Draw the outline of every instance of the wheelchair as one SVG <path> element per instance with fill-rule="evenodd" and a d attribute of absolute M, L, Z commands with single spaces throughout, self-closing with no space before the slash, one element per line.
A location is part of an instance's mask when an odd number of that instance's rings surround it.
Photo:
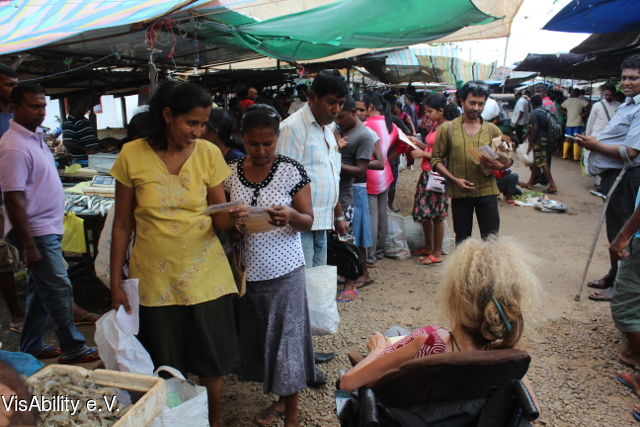
<path fill-rule="evenodd" d="M 530 395 L 521 380 L 527 372 L 531 357 L 526 352 L 515 349 L 486 351 L 449 352 L 412 360 L 386 373 L 369 385 L 351 393 L 338 412 L 342 427 L 526 427 L 540 415 Z"/>

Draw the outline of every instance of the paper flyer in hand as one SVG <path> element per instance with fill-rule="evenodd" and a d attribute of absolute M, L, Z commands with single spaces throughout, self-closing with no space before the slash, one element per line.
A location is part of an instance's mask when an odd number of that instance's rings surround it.
<path fill-rule="evenodd" d="M 402 130 L 398 129 L 399 135 L 399 139 L 403 142 L 415 149 L 419 149 L 419 147 L 413 142 L 409 139 L 409 138 Z"/>
<path fill-rule="evenodd" d="M 486 158 L 494 160 L 499 158 L 499 157 L 488 144 L 484 146 L 471 148 L 466 149 L 467 153 L 469 153 L 473 158 L 475 163 L 478 164 L 480 163 L 480 157 L 484 156 Z"/>

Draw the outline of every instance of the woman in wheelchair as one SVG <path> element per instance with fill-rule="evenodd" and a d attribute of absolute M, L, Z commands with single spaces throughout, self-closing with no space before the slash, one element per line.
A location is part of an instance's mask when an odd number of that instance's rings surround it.
<path fill-rule="evenodd" d="M 407 335 L 395 342 L 377 332 L 367 341 L 369 355 L 344 374 L 340 382 L 340 389 L 352 391 L 367 385 L 388 371 L 396 368 L 410 360 L 444 352 L 477 351 L 514 348 L 521 339 L 524 327 L 524 313 L 536 301 L 540 283 L 535 273 L 532 256 L 511 238 L 492 236 L 486 240 L 467 239 L 449 257 L 445 272 L 445 282 L 439 293 L 442 307 L 452 326 L 450 330 L 434 326 L 426 326 Z M 535 400 L 530 384 L 526 377 L 522 380 Z"/>

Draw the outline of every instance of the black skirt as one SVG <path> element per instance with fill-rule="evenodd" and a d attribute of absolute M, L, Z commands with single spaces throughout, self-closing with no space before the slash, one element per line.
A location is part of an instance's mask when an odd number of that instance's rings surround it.
<path fill-rule="evenodd" d="M 184 374 L 189 373 L 203 377 L 216 377 L 225 375 L 239 366 L 240 362 L 236 322 L 233 306 L 234 294 L 228 294 L 217 299 L 190 306 L 140 307 L 140 331 L 137 337 L 149 353 L 156 368 L 163 365 L 173 366 Z"/>

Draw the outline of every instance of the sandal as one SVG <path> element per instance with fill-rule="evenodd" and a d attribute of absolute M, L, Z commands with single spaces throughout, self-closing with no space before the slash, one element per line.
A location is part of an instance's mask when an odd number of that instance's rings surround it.
<path fill-rule="evenodd" d="M 23 332 L 24 326 L 24 321 L 22 322 L 11 322 L 10 325 L 10 330 L 14 332 L 21 333 Z"/>
<path fill-rule="evenodd" d="M 606 302 L 611 301 L 611 288 L 608 288 L 604 290 L 599 292 L 595 292 L 591 293 L 588 297 L 590 300 L 597 301 L 604 301 Z"/>
<path fill-rule="evenodd" d="M 279 411 L 276 407 L 277 402 L 274 403 L 261 412 L 261 413 L 254 418 L 255 423 L 260 426 L 266 426 L 280 419 L 284 415 L 284 411 Z"/>
<path fill-rule="evenodd" d="M 588 283 L 587 286 L 593 288 L 602 290 L 610 288 L 612 285 L 607 284 L 604 280 L 600 279 Z"/>
<path fill-rule="evenodd" d="M 101 315 L 94 313 L 88 313 L 88 314 L 82 317 L 79 321 L 75 322 L 74 323 L 75 326 L 90 325 L 92 325 L 96 323 L 101 317 Z"/>
<path fill-rule="evenodd" d="M 340 294 L 340 298 L 337 299 L 337 302 L 351 302 L 355 299 L 355 295 L 356 295 L 360 292 L 357 290 L 354 290 L 350 291 L 341 291 Z M 347 295 L 354 295 L 353 297 L 349 299 L 346 299 L 343 297 Z"/>
<path fill-rule="evenodd" d="M 58 357 L 58 363 L 63 364 L 89 363 L 95 361 L 100 360 L 99 354 L 98 354 L 97 350 L 93 349 L 89 349 L 88 351 L 81 355 L 75 358 L 71 359 L 65 359 L 62 357 Z"/>
<path fill-rule="evenodd" d="M 36 358 L 41 359 L 49 359 L 57 357 L 61 355 L 61 350 L 58 348 L 54 348 L 50 346 L 48 346 L 40 352 L 36 357 Z"/>
<path fill-rule="evenodd" d="M 624 385 L 632 389 L 635 394 L 638 395 L 638 391 L 640 387 L 635 387 L 638 385 L 631 377 L 631 373 L 620 371 L 618 371 L 616 376 L 617 380 Z"/>
<path fill-rule="evenodd" d="M 419 258 L 419 260 L 417 263 L 417 264 L 422 265 L 430 265 L 442 263 L 443 262 L 438 260 L 432 255 L 428 255 L 427 258 L 432 262 L 427 263 L 421 262 L 426 259 L 423 257 Z"/>

